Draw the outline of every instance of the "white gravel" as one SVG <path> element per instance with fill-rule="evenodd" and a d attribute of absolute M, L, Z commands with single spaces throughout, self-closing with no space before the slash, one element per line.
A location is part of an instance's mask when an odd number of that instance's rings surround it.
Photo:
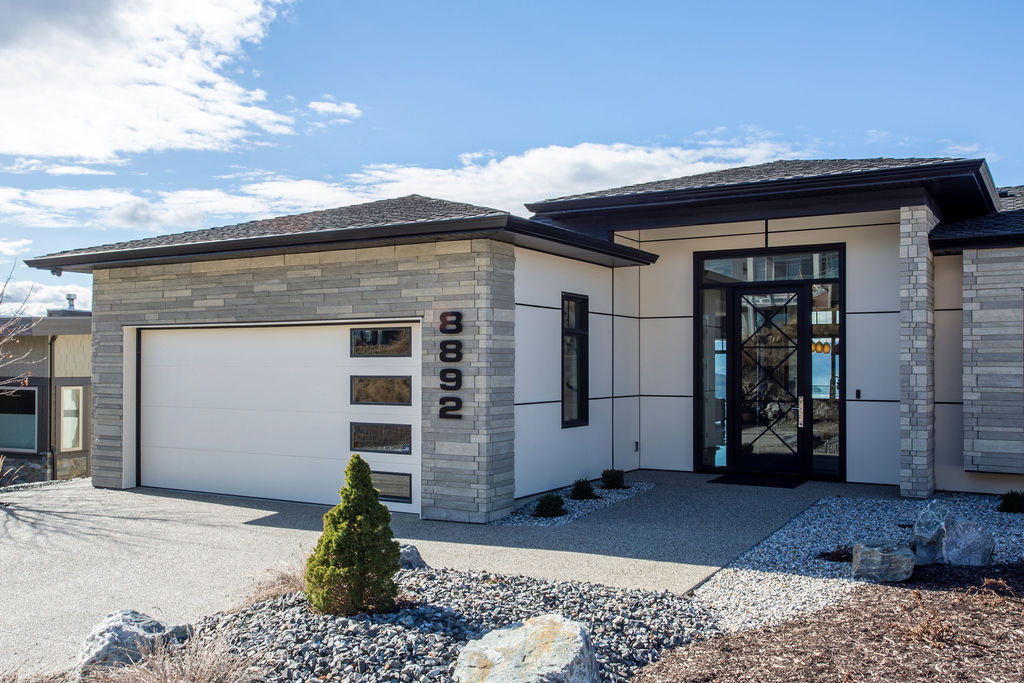
<path fill-rule="evenodd" d="M 928 500 L 825 497 L 813 504 L 797 517 L 713 576 L 694 592 L 695 604 L 709 611 L 721 630 L 733 631 L 782 622 L 801 613 L 826 607 L 860 583 L 850 578 L 850 564 L 819 559 L 817 555 L 843 545 L 851 546 L 859 541 L 888 539 L 909 543 L 912 525 Z M 1020 561 L 1024 552 L 1024 515 L 998 512 L 999 496 L 945 493 L 936 495 L 954 514 L 977 522 L 993 533 L 997 544 L 992 563 L 1000 564 Z"/>
<path fill-rule="evenodd" d="M 568 487 L 551 492 L 562 497 L 566 514 L 558 517 L 547 518 L 535 517 L 532 514 L 537 501 L 532 501 L 519 507 L 509 515 L 488 524 L 496 526 L 557 526 L 565 524 L 654 488 L 656 484 L 649 482 L 631 482 L 626 489 L 604 489 L 597 485 L 593 488 L 599 499 L 575 500 L 569 497 L 572 487 Z"/>

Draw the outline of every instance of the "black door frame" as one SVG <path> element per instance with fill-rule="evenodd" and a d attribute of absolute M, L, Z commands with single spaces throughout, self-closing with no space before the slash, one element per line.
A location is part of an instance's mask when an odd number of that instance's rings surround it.
<path fill-rule="evenodd" d="M 698 472 L 748 472 L 752 474 L 793 474 L 789 472 L 760 469 L 751 470 L 730 466 L 731 452 L 736 442 L 732 439 L 736 399 L 731 395 L 731 385 L 727 392 L 726 404 L 727 428 L 727 464 L 723 467 L 705 465 L 703 461 L 704 386 L 702 362 L 703 278 L 703 264 L 705 260 L 776 254 L 837 251 L 839 260 L 839 277 L 814 280 L 785 280 L 758 282 L 738 282 L 716 283 L 708 288 L 727 289 L 726 312 L 729 326 L 728 333 L 733 338 L 732 328 L 737 317 L 735 312 L 736 288 L 776 288 L 783 291 L 817 283 L 838 285 L 839 295 L 839 335 L 844 348 L 839 357 L 839 430 L 840 434 L 838 472 L 834 474 L 814 472 L 812 449 L 809 445 L 806 449 L 808 461 L 802 475 L 813 479 L 845 481 L 847 472 L 846 443 L 846 399 L 845 394 L 846 374 L 846 274 L 845 243 L 821 243 L 785 246 L 693 252 L 693 366 L 693 471 Z M 734 349 L 727 345 L 727 367 L 733 378 Z M 807 394 L 804 415 L 811 414 L 813 423 L 813 406 Z M 800 373 L 808 382 L 812 381 L 809 367 Z M 810 313 L 805 318 L 809 330 L 803 338 L 810 339 Z M 809 441 L 812 437 L 810 427 L 805 429 Z M 808 294 L 808 307 L 813 295 Z"/>
<path fill-rule="evenodd" d="M 742 452 L 741 387 L 743 362 L 740 344 L 743 336 L 740 297 L 751 294 L 792 293 L 797 297 L 797 318 L 796 346 L 798 383 L 796 396 L 798 403 L 797 409 L 806 411 L 810 404 L 811 377 L 810 372 L 810 318 L 811 300 L 810 283 L 782 285 L 751 283 L 730 288 L 729 332 L 730 337 L 727 346 L 736 350 L 729 354 L 729 384 L 727 390 L 727 468 L 734 470 L 757 471 L 807 475 L 811 470 L 811 438 L 813 418 L 807 420 L 808 412 L 804 414 L 803 426 L 798 428 L 796 454 L 763 454 L 759 456 L 748 455 Z"/>

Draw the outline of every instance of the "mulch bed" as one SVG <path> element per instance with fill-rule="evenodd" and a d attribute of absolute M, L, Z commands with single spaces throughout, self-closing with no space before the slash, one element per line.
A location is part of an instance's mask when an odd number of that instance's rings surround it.
<path fill-rule="evenodd" d="M 863 585 L 845 602 L 784 624 L 725 635 L 667 652 L 661 661 L 646 667 L 632 680 L 644 683 L 667 682 L 813 682 L 858 683 L 869 681 L 974 681 L 988 683 L 1016 683 L 1024 680 L 1024 564 L 981 567 L 919 566 L 910 580 L 901 584 Z"/>

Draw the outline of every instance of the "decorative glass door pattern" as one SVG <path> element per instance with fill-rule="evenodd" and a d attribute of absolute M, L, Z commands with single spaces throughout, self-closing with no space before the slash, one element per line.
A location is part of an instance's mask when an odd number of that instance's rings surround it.
<path fill-rule="evenodd" d="M 800 345 L 801 291 L 767 291 L 737 290 L 738 373 L 736 387 L 740 457 L 743 466 L 756 469 L 791 470 L 799 469 L 803 398 L 801 391 Z"/>

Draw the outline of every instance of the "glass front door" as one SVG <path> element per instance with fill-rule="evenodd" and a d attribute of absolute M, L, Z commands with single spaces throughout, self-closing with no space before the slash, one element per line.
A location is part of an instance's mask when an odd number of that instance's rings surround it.
<path fill-rule="evenodd" d="M 733 422 L 736 433 L 733 440 L 737 447 L 733 464 L 743 469 L 798 472 L 803 469 L 805 432 L 804 408 L 807 395 L 805 378 L 806 352 L 805 336 L 807 297 L 804 287 L 788 289 L 736 289 L 735 296 L 734 346 L 736 350 L 733 393 L 735 416 Z"/>
<path fill-rule="evenodd" d="M 767 251 L 697 257 L 700 275 L 697 377 L 698 468 L 787 473 L 834 478 L 843 477 L 841 378 L 842 374 L 841 253 L 838 249 L 803 252 Z"/>

